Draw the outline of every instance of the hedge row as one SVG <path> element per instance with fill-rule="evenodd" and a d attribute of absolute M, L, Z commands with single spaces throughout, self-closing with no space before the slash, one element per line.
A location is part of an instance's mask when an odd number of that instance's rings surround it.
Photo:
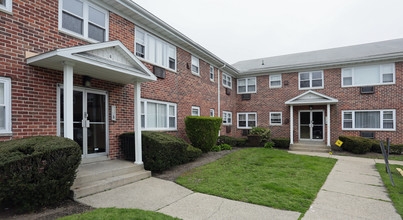
<path fill-rule="evenodd" d="M 38 136 L 4 142 L 0 142 L 0 203 L 7 206 L 12 206 L 21 212 L 34 210 L 40 207 L 56 203 L 67 197 L 74 181 L 76 172 L 81 160 L 81 147 L 74 141 L 66 138 L 47 136 Z"/>
<path fill-rule="evenodd" d="M 216 144 L 220 128 L 222 122 L 222 118 L 218 117 L 210 117 L 190 116 L 185 117 L 185 125 L 186 125 L 185 129 L 187 136 L 194 147 L 201 149 L 204 152 L 209 152 L 214 145 Z"/>
<path fill-rule="evenodd" d="M 217 140 L 217 145 L 226 144 L 230 145 L 232 147 L 245 147 L 247 143 L 247 139 L 245 138 L 236 138 L 229 136 L 219 136 Z"/>
<path fill-rule="evenodd" d="M 170 168 L 170 167 L 192 161 L 199 157 L 202 153 L 201 150 L 190 145 L 182 139 L 181 139 L 169 134 L 161 132 L 143 131 L 142 134 L 142 152 L 144 167 L 146 170 L 155 171 L 162 171 Z M 121 149 L 122 147 L 123 152 L 130 152 L 124 149 L 134 149 L 134 133 L 132 132 L 120 134 Z M 134 161 L 135 157 L 134 152 L 130 155 L 125 155 L 125 158 L 129 160 Z"/>
<path fill-rule="evenodd" d="M 270 139 L 274 142 L 274 147 L 284 149 L 289 149 L 290 142 L 290 138 L 280 137 L 276 138 L 274 138 Z"/>
<path fill-rule="evenodd" d="M 380 142 L 381 141 L 377 140 L 356 136 L 339 136 L 339 139 L 344 142 L 343 143 L 341 147 L 345 150 L 356 154 L 363 154 L 367 153 L 371 151 L 372 152 L 381 153 Z M 403 149 L 403 144 L 398 145 L 394 144 L 390 144 L 390 154 L 401 154 Z M 387 145 L 385 141 L 384 144 L 385 148 L 387 148 Z"/>

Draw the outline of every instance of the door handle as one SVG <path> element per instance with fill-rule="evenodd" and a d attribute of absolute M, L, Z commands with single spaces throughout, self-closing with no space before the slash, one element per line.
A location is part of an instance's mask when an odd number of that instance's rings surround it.
<path fill-rule="evenodd" d="M 89 128 L 90 126 L 90 121 L 85 119 L 83 119 L 82 122 L 82 127 L 85 128 Z"/>

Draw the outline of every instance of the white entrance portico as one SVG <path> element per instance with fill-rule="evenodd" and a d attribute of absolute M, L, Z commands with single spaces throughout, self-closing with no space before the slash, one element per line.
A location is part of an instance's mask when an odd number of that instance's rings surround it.
<path fill-rule="evenodd" d="M 142 82 L 155 81 L 156 77 L 140 60 L 119 41 L 112 41 L 60 49 L 59 49 L 31 57 L 27 59 L 27 63 L 31 65 L 56 70 L 63 71 L 63 111 L 64 115 L 63 124 L 63 136 L 74 140 L 73 98 L 74 97 L 73 74 L 81 75 L 121 84 L 134 84 L 134 109 L 135 151 L 136 153 L 135 164 L 142 164 L 141 133 L 141 103 L 140 99 Z M 82 119 L 83 128 L 87 128 L 92 125 L 86 117 Z M 102 125 L 102 122 L 97 123 Z"/>
<path fill-rule="evenodd" d="M 298 116 L 298 134 L 299 140 L 324 140 L 325 123 L 326 125 L 326 145 L 330 147 L 331 130 L 330 121 L 330 117 L 331 105 L 337 104 L 338 100 L 334 98 L 330 97 L 314 91 L 309 90 L 285 102 L 285 104 L 290 106 L 290 144 L 294 144 L 294 106 L 307 106 L 322 105 L 326 105 L 326 117 L 324 117 L 324 110 L 309 110 L 299 111 Z"/>

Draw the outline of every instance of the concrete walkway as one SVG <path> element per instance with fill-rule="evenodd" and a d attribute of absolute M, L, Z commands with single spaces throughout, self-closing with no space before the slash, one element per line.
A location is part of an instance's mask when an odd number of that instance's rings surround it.
<path fill-rule="evenodd" d="M 151 177 L 147 179 L 97 194 L 79 199 L 77 200 L 80 202 L 96 208 L 106 207 L 129 208 L 134 208 L 146 210 L 156 211 L 186 220 L 187 219 L 257 219 L 297 219 L 301 214 L 297 212 L 274 209 L 269 207 L 256 205 L 248 203 L 240 202 L 209 195 L 194 192 L 183 187 L 173 182 Z"/>
<path fill-rule="evenodd" d="M 378 172 L 375 167 L 375 163 L 383 163 L 383 160 L 343 156 L 333 156 L 326 153 L 300 152 L 289 152 L 291 153 L 336 158 L 338 160 L 318 194 L 310 208 L 302 219 L 402 219 L 396 211 Z M 392 163 L 403 165 L 403 161 L 393 161 Z"/>

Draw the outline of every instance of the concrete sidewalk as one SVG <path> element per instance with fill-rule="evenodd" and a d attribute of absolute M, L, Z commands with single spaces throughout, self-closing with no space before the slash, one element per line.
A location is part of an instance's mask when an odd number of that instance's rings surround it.
<path fill-rule="evenodd" d="M 77 201 L 96 208 L 108 207 L 125 208 L 134 208 L 146 210 L 157 211 L 165 214 L 183 219 L 270 219 L 298 219 L 301 213 L 290 211 L 280 210 L 268 207 L 251 204 L 199 193 L 195 193 L 173 182 L 151 177 L 147 179 L 107 191 L 79 199 Z"/>
<path fill-rule="evenodd" d="M 316 198 L 310 208 L 302 219 L 402 219 L 396 211 L 388 195 L 378 171 L 374 168 L 376 163 L 382 163 L 383 160 L 343 156 L 333 156 L 326 153 L 300 152 L 289 152 L 291 153 L 308 155 L 334 158 L 338 159 L 337 163 L 330 173 L 326 181 L 320 190 Z M 392 163 L 403 164 L 401 161 L 395 161 Z"/>

